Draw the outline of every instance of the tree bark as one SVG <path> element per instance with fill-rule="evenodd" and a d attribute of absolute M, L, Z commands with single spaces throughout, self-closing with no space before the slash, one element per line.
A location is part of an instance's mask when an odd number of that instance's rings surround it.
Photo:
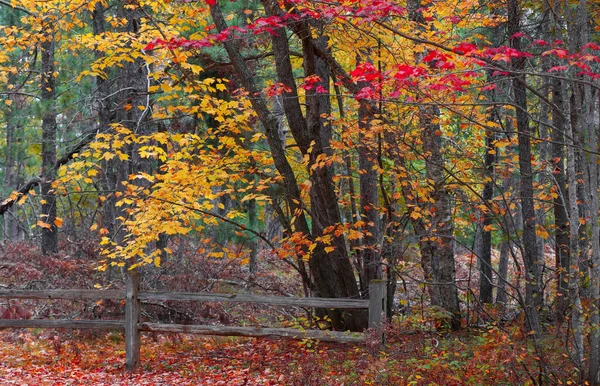
<path fill-rule="evenodd" d="M 480 303 L 483 304 L 493 303 L 492 259 L 491 261 L 492 239 L 492 233 L 490 228 L 495 214 L 492 209 L 493 201 L 492 203 L 495 182 L 494 167 L 496 160 L 496 149 L 493 144 L 496 138 L 490 130 L 486 130 L 485 137 L 485 153 L 484 157 L 485 181 L 482 194 L 482 200 L 486 206 L 486 210 L 483 214 L 483 218 L 481 244 L 481 248 L 477 251 L 480 263 L 480 278 L 479 287 Z M 497 107 L 492 110 L 492 120 L 497 122 L 499 118 L 496 111 Z"/>
<path fill-rule="evenodd" d="M 58 252 L 58 229 L 55 223 L 57 211 L 56 204 L 56 197 L 53 191 L 52 184 L 56 175 L 55 165 L 56 161 L 56 132 L 57 128 L 55 100 L 56 96 L 55 66 L 54 62 L 55 44 L 53 33 L 53 26 L 44 24 L 42 26 L 44 33 L 44 41 L 40 44 L 41 54 L 41 99 L 43 107 L 42 122 L 42 157 L 41 190 L 42 205 L 41 220 L 45 225 L 42 229 L 41 251 L 45 255 L 53 254 Z"/>
<path fill-rule="evenodd" d="M 520 184 L 520 192 L 522 205 L 523 225 L 523 233 L 522 240 L 524 253 L 523 258 L 525 271 L 526 289 L 525 307 L 528 329 L 534 333 L 538 339 L 541 334 L 539 319 L 539 308 L 543 302 L 543 294 L 541 288 L 541 275 L 539 251 L 537 247 L 536 222 L 533 195 L 533 174 L 531 158 L 531 147 L 530 138 L 532 134 L 529 125 L 529 116 L 527 108 L 526 81 L 525 75 L 521 72 L 524 68 L 524 58 L 518 58 L 512 61 L 512 68 L 515 72 L 513 76 L 513 89 L 516 108 L 516 118 L 518 137 Z M 520 24 L 520 12 L 518 0 L 508 0 L 508 33 L 511 47 L 521 52 L 521 38 L 517 33 L 521 31 Z"/>
<path fill-rule="evenodd" d="M 559 324 L 564 322 L 568 304 L 568 281 L 570 265 L 569 237 L 568 198 L 566 188 L 565 165 L 565 152 L 564 148 L 566 124 L 562 111 L 557 111 L 561 108 L 564 112 L 563 82 L 556 78 L 552 80 L 552 101 L 553 105 L 551 138 L 552 142 L 551 150 L 553 162 L 554 195 L 553 202 L 553 208 L 555 231 L 555 264 L 557 275 L 557 299 L 554 313 Z"/>
<path fill-rule="evenodd" d="M 451 327 L 455 330 L 460 328 L 460 320 L 461 316 L 456 281 L 456 271 L 454 259 L 454 242 L 450 194 L 445 185 L 444 164 L 439 124 L 434 123 L 434 118 L 440 114 L 438 108 L 420 108 L 421 139 L 423 143 L 423 151 L 425 155 L 426 173 L 427 179 L 433 182 L 430 194 L 430 198 L 433 202 L 429 211 L 431 215 L 429 222 L 430 227 L 425 234 L 419 234 L 422 258 L 426 258 L 431 261 L 434 287 L 432 303 L 443 308 L 451 314 Z"/>

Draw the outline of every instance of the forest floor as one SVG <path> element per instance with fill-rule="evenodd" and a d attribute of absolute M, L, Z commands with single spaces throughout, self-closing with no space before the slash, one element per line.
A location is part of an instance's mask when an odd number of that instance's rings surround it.
<path fill-rule="evenodd" d="M 516 342 L 503 331 L 493 328 L 486 331 L 453 333 L 445 335 L 414 331 L 403 336 L 391 334 L 392 343 L 382 350 L 373 347 L 329 344 L 307 341 L 185 336 L 181 335 L 144 335 L 142 343 L 142 367 L 132 375 L 124 371 L 125 353 L 122 333 L 113 332 L 94 336 L 84 332 L 55 332 L 47 330 L 13 330 L 0 332 L 0 384 L 49 386 L 74 385 L 514 385 L 533 384 L 539 380 L 536 357 L 526 341 Z M 549 375 L 544 384 L 579 384 L 561 352 L 548 350 Z"/>
<path fill-rule="evenodd" d="M 535 353 L 531 339 L 521 329 L 523 322 L 516 307 L 512 307 L 509 319 L 491 306 L 479 314 L 469 307 L 463 324 L 477 325 L 458 332 L 449 332 L 439 329 L 443 314 L 423 302 L 420 287 L 409 283 L 402 291 L 403 311 L 386 327 L 387 343 L 383 349 L 376 340 L 370 338 L 362 345 L 340 345 L 311 341 L 275 340 L 144 333 L 142 337 L 141 368 L 133 374 L 125 372 L 125 346 L 123 333 L 84 330 L 14 329 L 0 330 L 0 386 L 11 385 L 59 386 L 74 385 L 290 385 L 294 386 L 333 385 L 474 385 L 581 384 L 565 347 L 567 329 L 563 325 L 558 331 L 552 322 L 544 323 L 545 334 L 538 346 L 543 351 Z M 95 269 L 97 260 L 94 244 L 75 245 L 70 252 L 55 256 L 42 256 L 35 245 L 22 243 L 0 247 L 0 287 L 20 289 L 96 288 L 95 283 L 110 289 L 124 288 L 118 277 L 111 280 Z M 170 302 L 156 305 L 145 304 L 145 314 L 148 321 L 200 324 L 219 324 L 314 328 L 302 312 L 251 305 L 226 308 L 218 304 L 197 305 L 186 302 Z M 210 291 L 240 291 L 246 275 L 231 259 L 199 259 L 192 250 L 186 259 L 146 272 L 144 284 L 149 289 L 185 292 Z M 123 307 L 120 302 L 104 300 L 96 302 L 5 300 L 0 303 L 0 318 L 71 319 L 123 319 Z M 294 294 L 299 285 L 290 274 L 277 267 L 264 267 L 265 274 L 257 276 L 251 283 L 266 294 Z M 462 259 L 456 266 L 461 277 L 470 277 L 469 260 Z"/>

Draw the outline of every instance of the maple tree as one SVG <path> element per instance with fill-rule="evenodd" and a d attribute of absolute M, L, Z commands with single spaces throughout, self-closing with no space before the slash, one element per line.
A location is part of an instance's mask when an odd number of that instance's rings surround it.
<path fill-rule="evenodd" d="M 523 312 L 526 333 L 533 338 L 543 373 L 544 306 L 553 306 L 556 319 L 571 326 L 571 359 L 591 383 L 600 383 L 600 338 L 591 331 L 588 349 L 584 345 L 585 333 L 598 325 L 600 289 L 600 231 L 598 227 L 597 108 L 598 56 L 597 5 L 583 2 L 537 4 L 514 0 L 504 2 L 391 0 L 221 2 L 147 1 L 0 1 L 7 20 L 0 33 L 0 75 L 5 83 L 3 117 L 6 124 L 4 191 L 5 239 L 39 235 L 44 254 L 58 253 L 61 232 L 75 238 L 78 228 L 98 235 L 101 269 L 110 273 L 152 265 L 157 269 L 188 246 L 216 260 L 236 256 L 256 274 L 259 244 L 299 272 L 305 295 L 367 299 L 370 280 L 387 279 L 391 307 L 399 278 L 420 281 L 441 320 L 454 330 L 472 322 L 465 315 L 475 294 L 477 311 L 485 313 L 495 305 L 508 312 L 515 305 Z M 367 327 L 366 314 L 358 311 L 320 310 L 335 329 L 361 330 Z M 478 257 L 478 280 L 458 281 L 461 251 L 466 247 Z M 422 268 L 417 278 L 404 267 L 415 260 Z M 270 237 L 265 230 L 274 223 L 277 237 Z M 493 249 L 500 249 L 499 262 L 494 259 Z M 556 255 L 548 262 L 547 247 Z"/>

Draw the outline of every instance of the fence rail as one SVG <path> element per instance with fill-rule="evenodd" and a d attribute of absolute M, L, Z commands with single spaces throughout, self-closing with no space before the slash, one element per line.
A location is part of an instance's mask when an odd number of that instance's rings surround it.
<path fill-rule="evenodd" d="M 369 299 L 309 298 L 282 297 L 240 294 L 190 293 L 139 290 L 140 279 L 137 271 L 127 275 L 127 290 L 18 290 L 10 289 L 0 290 L 0 299 L 44 299 L 89 300 L 108 299 L 125 300 L 125 320 L 19 319 L 0 319 L 0 328 L 55 328 L 121 330 L 125 330 L 126 358 L 126 367 L 129 372 L 140 366 L 140 332 L 163 332 L 208 335 L 301 339 L 316 339 L 327 342 L 350 343 L 359 343 L 364 341 L 364 333 L 356 333 L 316 330 L 303 330 L 288 328 L 241 327 L 233 326 L 191 325 L 153 323 L 140 322 L 141 300 L 158 300 L 245 303 L 314 308 L 369 309 L 369 327 L 378 329 L 383 344 L 385 337 L 381 328 L 385 307 L 386 287 L 384 281 L 378 280 L 372 281 L 369 288 L 370 294 Z"/>

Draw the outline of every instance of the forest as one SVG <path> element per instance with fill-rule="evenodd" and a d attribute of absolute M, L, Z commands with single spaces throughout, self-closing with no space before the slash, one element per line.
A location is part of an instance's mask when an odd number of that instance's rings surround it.
<path fill-rule="evenodd" d="M 0 333 L 0 380 L 14 384 L 223 384 L 363 385 L 600 384 L 600 3 L 583 0 L 151 0 L 0 0 L 0 294 L 0 320 L 116 320 L 123 317 L 122 302 L 114 299 L 68 301 L 10 298 L 12 290 L 124 290 L 133 276 L 140 277 L 142 291 L 368 300 L 370 283 L 385 282 L 385 346 L 374 337 L 366 310 L 347 308 L 283 307 L 142 299 L 141 322 L 314 329 L 357 332 L 366 338 L 360 345 L 329 343 L 308 339 L 297 341 L 143 333 L 142 366 L 130 375 L 122 367 L 124 344 L 121 331 L 4 328 Z"/>

